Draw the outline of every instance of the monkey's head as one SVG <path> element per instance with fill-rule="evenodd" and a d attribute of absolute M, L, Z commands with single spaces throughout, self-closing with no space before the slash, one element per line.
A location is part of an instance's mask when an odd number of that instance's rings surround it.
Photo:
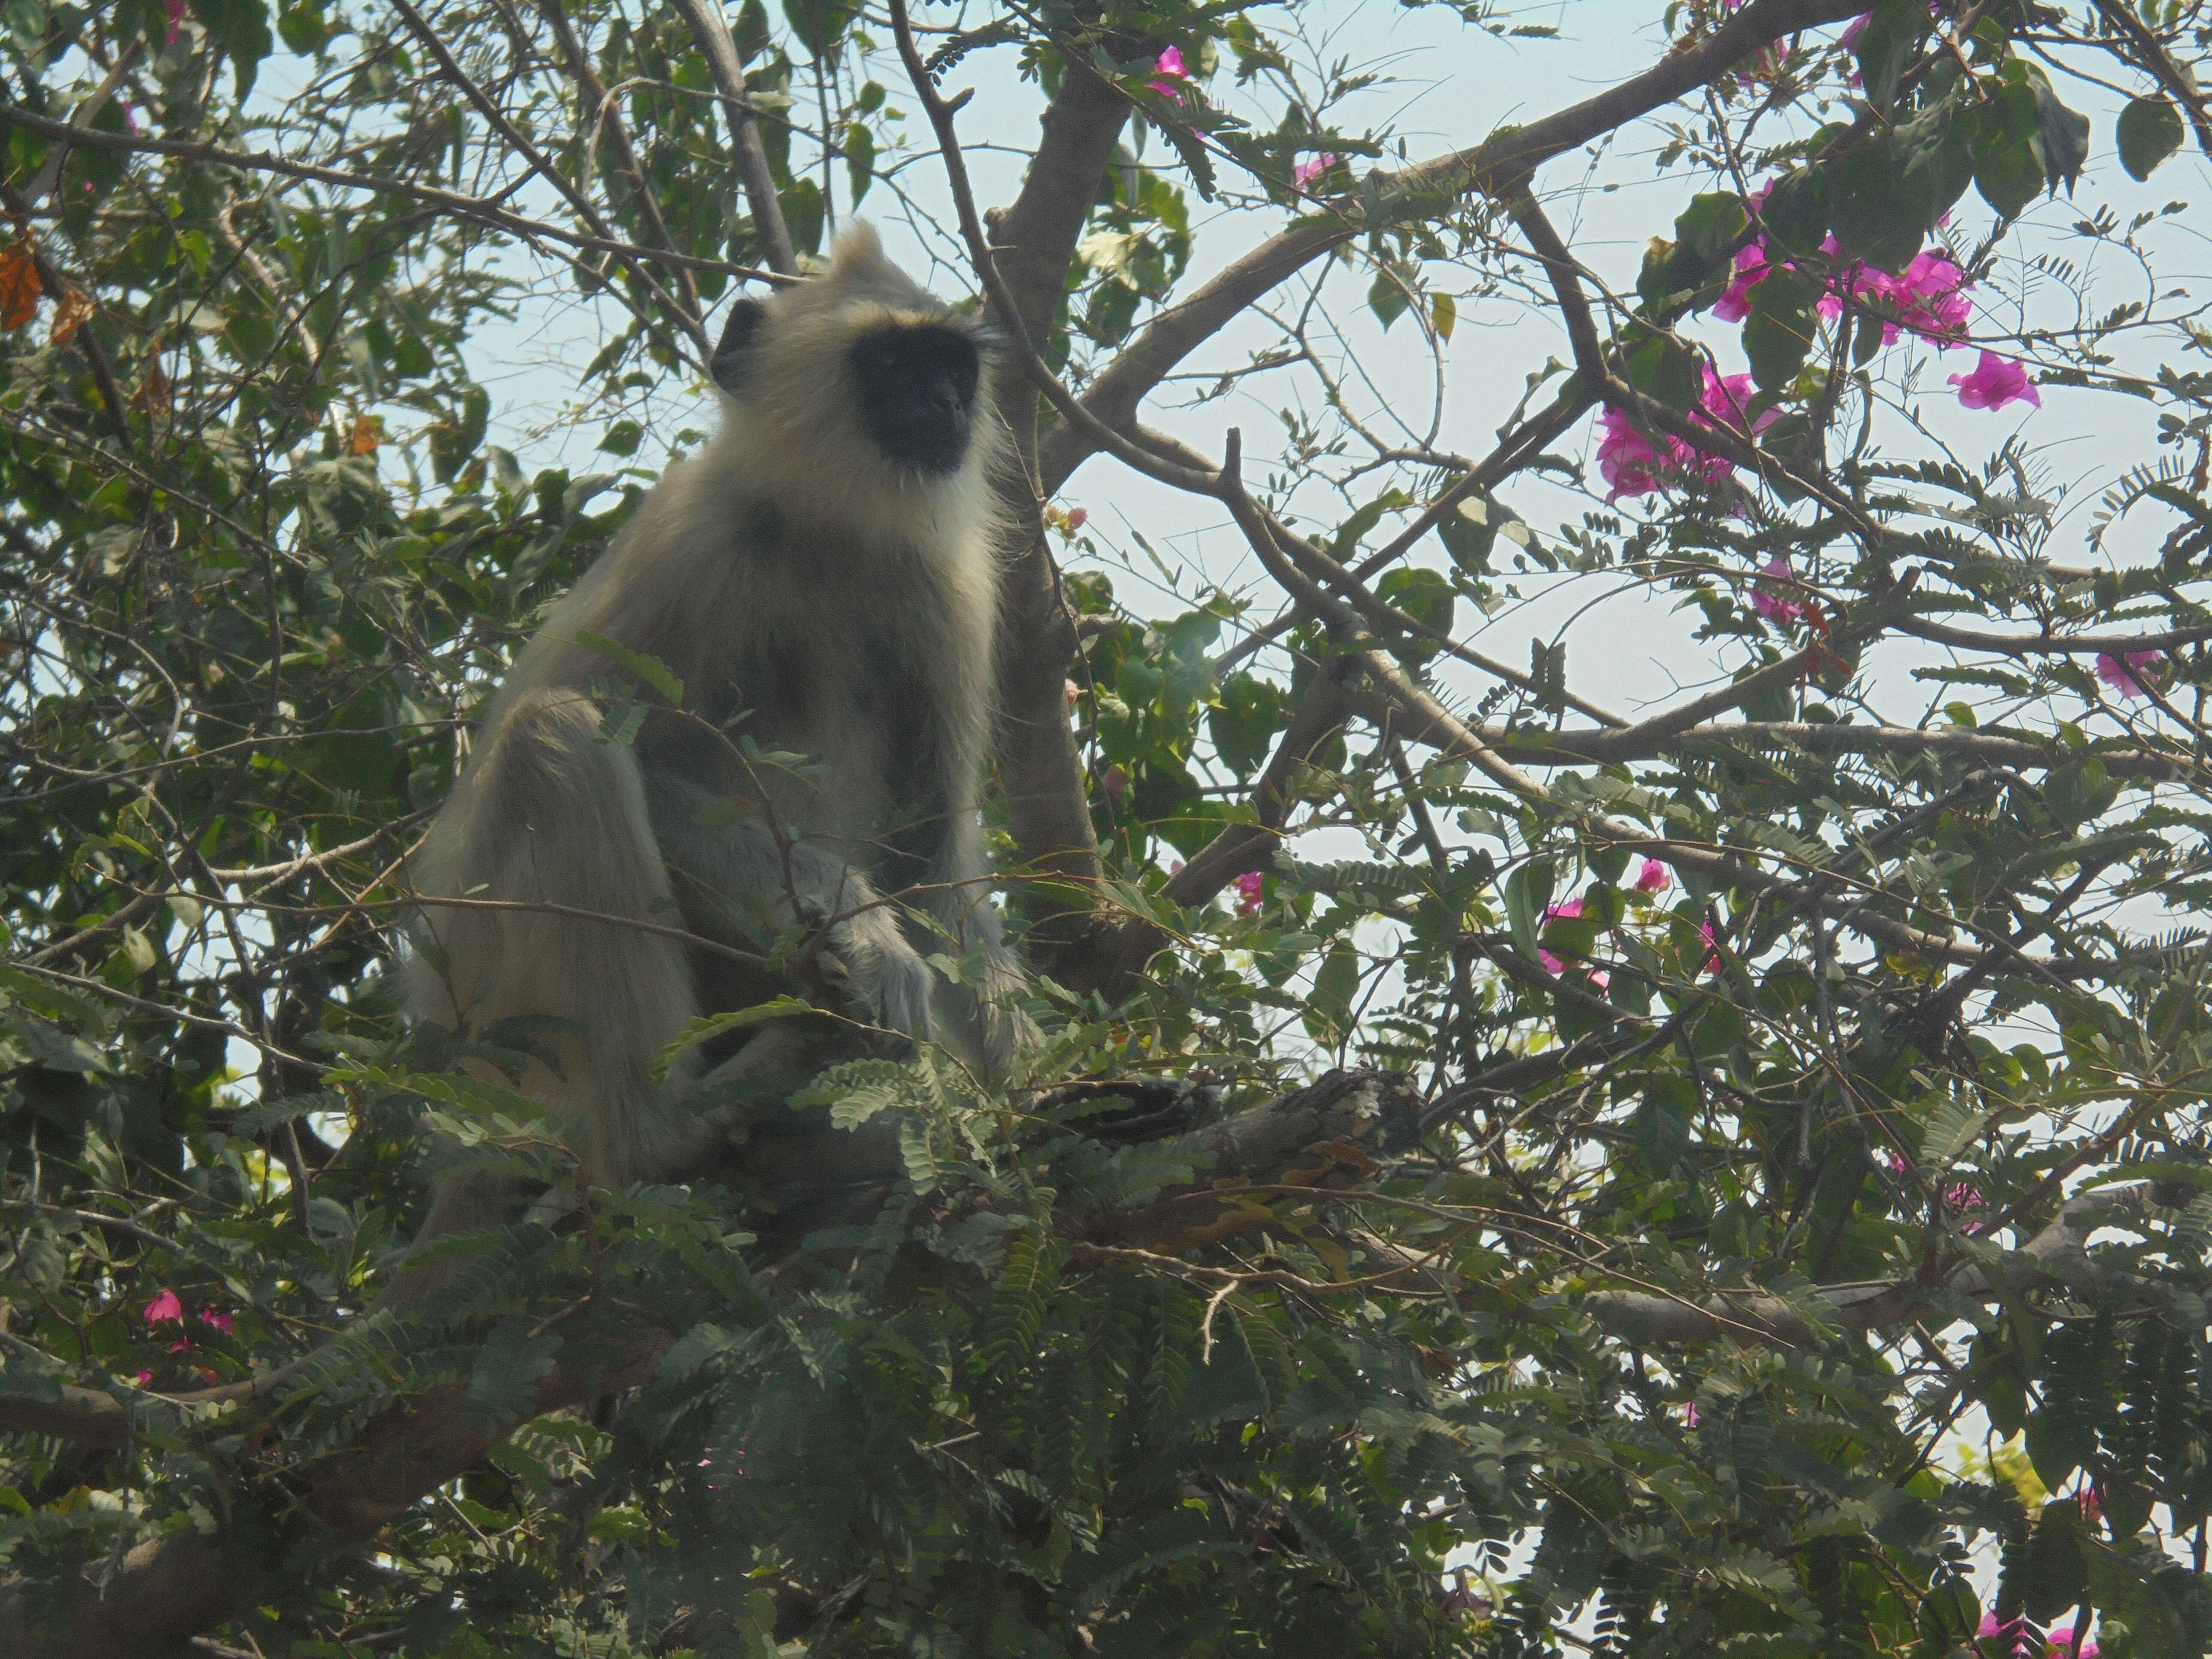
<path fill-rule="evenodd" d="M 732 308 L 710 368 L 733 424 L 742 427 L 748 444 L 777 450 L 784 465 L 822 468 L 823 479 L 866 489 L 872 463 L 893 485 L 949 479 L 980 465 L 985 447 L 991 338 L 985 326 L 950 309 L 886 259 L 872 227 L 857 223 L 840 238 L 826 274 L 762 300 L 741 296 Z"/>

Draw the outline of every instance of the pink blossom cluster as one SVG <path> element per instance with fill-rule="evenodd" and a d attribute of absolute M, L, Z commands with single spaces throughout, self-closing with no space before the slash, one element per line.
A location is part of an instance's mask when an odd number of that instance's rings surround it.
<path fill-rule="evenodd" d="M 1149 88 L 1178 106 L 1188 103 L 1185 89 L 1188 80 L 1188 71 L 1182 54 L 1177 47 L 1170 46 L 1161 52 L 1154 65 L 1155 78 L 1147 83 Z"/>
<path fill-rule="evenodd" d="M 1238 894 L 1237 915 L 1248 916 L 1257 914 L 1262 907 L 1264 876 L 1260 871 L 1250 871 L 1234 877 L 1231 885 Z"/>
<path fill-rule="evenodd" d="M 170 1343 L 170 1352 L 192 1352 L 197 1346 L 190 1332 L 185 1306 L 175 1291 L 166 1288 L 143 1307 L 141 1316 L 149 1327 L 173 1323 L 180 1327 L 176 1340 Z M 199 1322 L 227 1334 L 233 1333 L 234 1322 L 230 1312 L 207 1307 L 198 1315 Z M 152 1372 L 140 1370 L 134 1379 L 140 1387 L 151 1386 Z M 199 1375 L 211 1384 L 215 1380 L 215 1373 L 201 1368 Z"/>
<path fill-rule="evenodd" d="M 1735 468 L 1733 461 L 1669 434 L 1658 437 L 1659 447 L 1632 425 L 1626 412 L 1608 406 L 1601 418 L 1602 435 L 1598 452 L 1599 470 L 1608 487 L 1608 501 L 1653 494 L 1686 477 L 1696 477 L 1710 485 L 1725 480 Z M 1698 409 L 1690 416 L 1695 424 L 1742 434 L 1758 432 L 1779 416 L 1771 409 L 1748 421 L 1746 414 L 1756 391 L 1750 374 L 1722 377 L 1708 362 Z"/>
<path fill-rule="evenodd" d="M 1882 344 L 1894 344 L 1902 329 L 1936 342 L 1945 349 L 1962 343 L 1972 313 L 1966 292 L 1972 285 L 1952 259 L 1935 250 L 1923 251 L 1896 276 L 1859 262 L 1845 262 L 1841 246 L 1832 234 L 1823 240 L 1820 252 L 1840 267 L 1815 307 L 1820 315 L 1832 320 L 1842 315 L 1845 301 L 1874 301 L 1875 310 L 1897 313 L 1883 319 Z M 1740 324 L 1750 315 L 1750 291 L 1776 270 L 1796 270 L 1789 261 L 1776 258 L 1772 245 L 1761 237 L 1737 252 L 1730 283 L 1711 310 L 1719 320 Z M 1761 204 L 1770 184 L 1753 194 L 1753 206 Z"/>
<path fill-rule="evenodd" d="M 2095 659 L 2096 677 L 2127 699 L 2133 700 L 2147 696 L 2157 678 L 2153 668 L 2164 661 L 2164 653 L 2156 650 L 2126 653 L 2124 659 L 2111 653 L 2100 653 Z"/>
<path fill-rule="evenodd" d="M 2006 1659 L 2097 1659 L 2099 1646 L 2094 1639 L 2082 1641 L 2076 1655 L 2071 1635 L 2046 1634 L 2023 1615 L 2000 1621 L 1994 1613 L 1984 1614 L 1976 1632 L 1979 1644 L 2001 1643 L 2002 1646 L 1982 1648 L 1984 1655 L 2002 1655 Z"/>
<path fill-rule="evenodd" d="M 1801 620 L 1809 614 L 1810 605 L 1790 596 L 1795 586 L 1795 577 L 1786 555 L 1778 555 L 1759 568 L 1764 580 L 1754 584 L 1750 602 L 1754 613 L 1771 623 L 1785 626 Z"/>
<path fill-rule="evenodd" d="M 1556 920 L 1579 918 L 1583 913 L 1583 902 L 1575 897 L 1547 908 L 1543 919 L 1547 924 Z M 1564 973 L 1566 963 L 1553 952 L 1540 947 L 1537 954 L 1540 963 L 1547 973 L 1557 978 Z M 1587 971 L 1588 981 L 1596 990 L 1602 991 L 1609 988 L 1610 974 L 1602 969 Z"/>
<path fill-rule="evenodd" d="M 1645 859 L 1632 886 L 1634 891 L 1649 895 L 1662 891 L 1671 882 L 1671 875 L 1666 866 L 1655 860 Z M 1543 920 L 1547 925 L 1554 921 L 1577 919 L 1583 915 L 1583 902 L 1579 897 L 1566 899 L 1545 909 Z M 1553 951 L 1540 947 L 1537 953 L 1540 963 L 1547 973 L 1557 978 L 1565 973 L 1569 964 Z M 1582 969 L 1590 987 L 1602 993 L 1610 987 L 1610 972 L 1602 969 Z M 1711 934 L 1708 922 L 1706 937 L 1710 944 Z"/>

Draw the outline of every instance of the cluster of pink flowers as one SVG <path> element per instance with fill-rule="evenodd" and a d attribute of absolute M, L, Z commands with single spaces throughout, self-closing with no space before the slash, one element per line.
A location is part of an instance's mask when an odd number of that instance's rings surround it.
<path fill-rule="evenodd" d="M 1263 873 L 1258 871 L 1250 871 L 1239 875 L 1233 879 L 1231 884 L 1238 895 L 1237 915 L 1248 916 L 1258 914 L 1263 904 Z"/>
<path fill-rule="evenodd" d="M 1547 924 L 1555 920 L 1577 919 L 1582 915 L 1583 906 L 1579 897 L 1565 901 L 1547 908 L 1543 920 Z M 1540 947 L 1538 952 L 1539 961 L 1547 972 L 1557 978 L 1564 973 L 1566 963 L 1553 952 Z M 1588 982 L 1597 990 L 1603 991 L 1609 987 L 1610 975 L 1606 969 L 1586 970 Z"/>
<path fill-rule="evenodd" d="M 1652 894 L 1663 890 L 1672 880 L 1666 865 L 1647 858 L 1643 863 L 1632 888 L 1639 893 Z M 1578 897 L 1567 899 L 1547 908 L 1543 919 L 1545 925 L 1555 921 L 1579 919 L 1583 914 L 1583 902 Z M 1570 965 L 1554 953 L 1540 946 L 1537 954 L 1541 967 L 1555 978 L 1562 975 Z M 1590 987 L 1601 993 L 1610 988 L 1610 972 L 1605 969 L 1580 969 Z M 1711 939 L 1710 921 L 1705 926 L 1705 936 L 1710 945 Z"/>
<path fill-rule="evenodd" d="M 1669 434 L 1660 437 L 1658 448 L 1632 425 L 1625 411 L 1608 407 L 1601 416 L 1602 435 L 1598 452 L 1599 469 L 1608 487 L 1608 501 L 1653 494 L 1686 477 L 1695 477 L 1711 485 L 1727 478 L 1735 467 L 1733 461 Z M 1756 391 L 1750 374 L 1722 377 L 1708 362 L 1698 409 L 1690 416 L 1694 423 L 1716 429 L 1729 428 L 1741 436 L 1758 432 L 1779 416 L 1771 409 L 1751 420 L 1746 415 Z"/>
<path fill-rule="evenodd" d="M 1809 614 L 1809 605 L 1790 596 L 1795 578 L 1786 555 L 1778 555 L 1760 568 L 1761 574 L 1769 580 L 1754 583 L 1750 604 L 1755 614 L 1770 622 L 1784 626 L 1798 622 Z"/>
<path fill-rule="evenodd" d="M 176 1340 L 170 1343 L 171 1352 L 189 1352 L 198 1346 L 190 1332 L 185 1306 L 174 1290 L 164 1290 L 142 1309 L 142 1317 L 150 1327 L 173 1322 L 180 1328 Z M 227 1334 L 233 1333 L 234 1323 L 232 1314 L 218 1309 L 204 1308 L 198 1316 L 199 1322 Z M 134 1380 L 142 1387 L 149 1386 L 154 1379 L 149 1370 L 137 1371 Z M 214 1372 L 202 1369 L 199 1375 L 211 1384 L 215 1379 Z"/>
<path fill-rule="evenodd" d="M 1986 1200 L 1978 1189 L 1967 1183 L 1960 1182 L 1946 1189 L 1942 1195 L 1944 1205 L 1953 1212 L 1969 1213 L 1986 1207 Z M 1986 1231 L 1986 1224 L 1978 1220 L 1970 1220 L 1962 1224 L 1961 1231 L 1969 1236 L 1978 1235 Z"/>
<path fill-rule="evenodd" d="M 2002 1646 L 1983 1648 L 1984 1655 L 2003 1656 L 2003 1659 L 2097 1659 L 2099 1646 L 2094 1639 L 2083 1640 L 2076 1656 L 2071 1635 L 2047 1634 L 2023 1615 L 2002 1621 L 1992 1613 L 1984 1614 L 1976 1632 L 1979 1644 L 2001 1643 Z"/>
<path fill-rule="evenodd" d="M 1187 104 L 1188 70 L 1180 50 L 1171 45 L 1161 52 L 1154 65 L 1156 78 L 1147 83 L 1149 88 L 1178 106 Z"/>
<path fill-rule="evenodd" d="M 1948 348 L 1962 342 L 1972 312 L 1966 292 L 1972 286 L 1954 261 L 1931 249 L 1918 255 L 1896 276 L 1855 261 L 1843 267 L 1815 306 L 1820 315 L 1832 320 L 1843 313 L 1845 299 L 1875 301 L 1878 309 L 1895 311 L 1895 318 L 1883 317 L 1883 345 L 1893 344 L 1903 329 Z M 1717 319 L 1739 324 L 1749 317 L 1751 290 L 1777 270 L 1795 270 L 1788 261 L 1774 258 L 1771 246 L 1762 238 L 1746 246 L 1736 253 L 1731 281 L 1711 310 Z M 1822 241 L 1820 252 L 1837 263 L 1844 260 L 1843 250 L 1832 234 Z M 1754 207 L 1764 198 L 1765 186 L 1753 197 Z"/>
<path fill-rule="evenodd" d="M 2126 653 L 2124 659 L 2110 653 L 2100 653 L 2095 659 L 2096 677 L 2129 700 L 2147 696 L 2157 677 L 2152 671 L 2164 660 L 2164 653 L 2156 650 Z"/>

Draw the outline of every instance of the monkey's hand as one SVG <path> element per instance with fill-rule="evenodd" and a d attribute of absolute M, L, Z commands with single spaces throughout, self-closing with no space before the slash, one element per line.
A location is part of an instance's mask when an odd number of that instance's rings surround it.
<path fill-rule="evenodd" d="M 836 921 L 829 930 L 825 964 L 832 979 L 840 981 L 874 1023 L 921 1042 L 933 1036 L 932 1003 L 938 976 L 906 938 L 892 908 L 876 904 Z"/>

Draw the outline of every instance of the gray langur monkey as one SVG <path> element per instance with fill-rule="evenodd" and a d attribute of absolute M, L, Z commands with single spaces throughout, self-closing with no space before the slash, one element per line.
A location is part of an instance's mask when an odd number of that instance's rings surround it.
<path fill-rule="evenodd" d="M 720 434 L 695 458 L 675 464 L 523 652 L 483 716 L 474 751 L 413 868 L 422 896 L 516 902 L 657 923 L 751 950 L 794 924 L 817 927 L 854 1015 L 1001 1069 L 1034 1031 L 1006 1002 L 1020 981 L 989 898 L 976 805 L 991 700 L 1000 526 L 989 476 L 1004 448 L 991 397 L 991 337 L 900 272 L 865 224 L 844 234 L 825 276 L 761 300 L 737 300 L 710 365 L 725 413 Z M 698 1049 L 657 1082 L 655 1060 L 695 1016 L 759 1004 L 778 988 L 765 973 L 650 932 L 537 909 L 428 905 L 406 976 L 416 1018 L 476 1032 L 520 1016 L 550 1016 L 520 1086 L 556 1109 L 589 1182 L 682 1179 L 729 1126 L 690 1100 L 707 1084 L 779 1047 L 774 1025 L 710 1074 Z M 681 707 L 653 707 L 627 743 L 608 730 L 592 686 L 619 677 L 601 641 L 664 663 L 681 682 Z M 500 1195 L 464 1176 L 441 1185 L 417 1241 L 498 1220 Z M 981 983 L 954 984 L 925 958 L 936 951 L 981 957 Z"/>

